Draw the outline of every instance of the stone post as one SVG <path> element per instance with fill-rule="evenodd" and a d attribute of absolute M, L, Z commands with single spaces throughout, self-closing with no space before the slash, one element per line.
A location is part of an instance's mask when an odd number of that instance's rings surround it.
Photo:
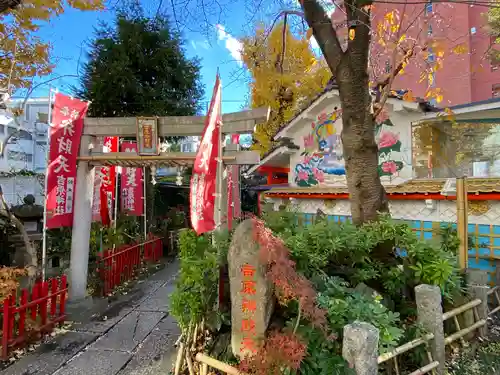
<path fill-rule="evenodd" d="M 495 266 L 495 275 L 495 286 L 500 286 L 500 270 L 499 261 L 496 261 L 494 262 Z"/>
<path fill-rule="evenodd" d="M 89 254 L 90 230 L 91 230 L 93 193 L 94 175 L 95 171 L 93 167 L 90 167 L 88 162 L 79 161 L 77 165 L 76 190 L 75 190 L 77 198 L 74 202 L 74 213 L 72 233 L 70 267 L 70 283 L 69 297 L 72 303 L 85 299 L 86 295 Z M 88 155 L 94 138 L 90 136 L 83 136 L 81 140 L 80 151 L 80 155 Z"/>
<path fill-rule="evenodd" d="M 355 369 L 356 375 L 378 375 L 378 350 L 379 330 L 372 325 L 364 322 L 355 321 L 354 323 L 344 326 L 343 333 L 342 355 L 347 362 Z"/>
<path fill-rule="evenodd" d="M 467 285 L 488 285 L 488 273 L 484 271 L 475 269 L 466 269 L 465 274 Z M 459 320 L 461 327 L 469 327 L 475 323 L 475 319 L 474 314 L 472 309 L 466 311 L 462 314 L 461 314 L 456 318 Z M 460 306 L 469 302 L 469 299 L 465 296 L 459 296 L 454 302 L 454 306 Z M 475 336 L 475 332 L 472 332 L 464 336 L 465 340 L 469 341 L 473 340 Z"/>
<path fill-rule="evenodd" d="M 468 284 L 473 285 L 488 285 L 488 273 L 485 271 L 474 269 L 467 269 L 466 273 L 466 277 Z"/>
<path fill-rule="evenodd" d="M 445 341 L 443 323 L 443 313 L 441 291 L 439 287 L 437 286 L 423 284 L 415 287 L 416 302 L 417 306 L 418 321 L 421 323 L 425 330 L 434 335 L 434 339 L 430 343 L 431 354 L 432 354 L 434 360 L 439 362 L 439 366 L 436 369 L 436 375 L 443 375 L 445 372 Z"/>
<path fill-rule="evenodd" d="M 472 285 L 468 287 L 468 288 L 471 295 L 473 299 L 481 299 L 481 304 L 476 307 L 478 314 L 478 318 L 486 320 L 488 316 L 488 292 L 490 288 L 484 285 Z M 478 329 L 479 336 L 485 338 L 488 333 L 487 325 L 486 324 Z"/>

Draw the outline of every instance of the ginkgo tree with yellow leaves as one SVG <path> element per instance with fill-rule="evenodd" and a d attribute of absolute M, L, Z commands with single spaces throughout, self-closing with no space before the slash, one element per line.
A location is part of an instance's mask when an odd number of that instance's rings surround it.
<path fill-rule="evenodd" d="M 308 102 L 313 97 L 325 86 L 331 76 L 331 72 L 323 61 L 315 56 L 308 41 L 300 36 L 295 36 L 285 22 L 281 22 L 270 30 L 263 25 L 256 28 L 254 35 L 242 39 L 242 60 L 251 74 L 252 80 L 250 85 L 251 91 L 251 107 L 256 108 L 266 106 L 270 107 L 271 113 L 269 121 L 258 125 L 254 134 L 255 143 L 253 149 L 258 150 L 263 154 L 272 148 L 273 144 L 272 139 L 282 125 L 291 119 L 301 105 Z"/>
<path fill-rule="evenodd" d="M 15 9 L 8 9 L 0 15 L 0 88 L 11 93 L 17 89 L 28 88 L 32 85 L 35 78 L 45 76 L 51 73 L 54 67 L 51 60 L 51 48 L 50 43 L 39 38 L 36 34 L 42 24 L 47 23 L 54 18 L 62 14 L 69 7 L 85 11 L 104 9 L 104 0 L 23 0 Z"/>

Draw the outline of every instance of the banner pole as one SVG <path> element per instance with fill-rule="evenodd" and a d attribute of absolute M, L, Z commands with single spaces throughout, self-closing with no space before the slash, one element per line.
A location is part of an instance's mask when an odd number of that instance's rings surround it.
<path fill-rule="evenodd" d="M 52 88 L 49 84 L 49 96 L 47 128 L 47 132 L 46 151 L 45 155 L 46 161 L 46 167 L 44 179 L 44 200 L 43 223 L 42 246 L 42 281 L 45 281 L 46 277 L 47 250 L 47 229 L 46 225 L 47 219 L 47 195 L 48 173 L 49 158 L 50 140 L 51 119 L 52 111 Z"/>
<path fill-rule="evenodd" d="M 147 235 L 147 217 L 146 210 L 147 206 L 146 197 L 146 167 L 143 167 L 143 207 L 144 213 L 143 211 L 144 217 L 144 241 L 146 241 Z"/>
<path fill-rule="evenodd" d="M 223 154 L 223 147 L 222 140 L 223 142 L 222 131 L 223 129 L 222 116 L 220 116 L 220 122 L 216 125 L 219 126 L 218 137 L 218 154 L 216 178 L 217 178 L 216 185 L 216 209 L 217 215 L 216 226 L 216 230 L 221 230 L 223 218 L 222 217 L 222 189 L 224 173 L 224 167 L 222 158 Z M 223 109 L 219 107 L 219 111 L 217 114 L 218 119 Z M 222 93 L 220 93 L 220 102 L 222 102 Z M 222 92 L 222 85 L 220 82 L 220 89 Z M 217 70 L 217 75 L 219 75 L 219 70 Z"/>
<path fill-rule="evenodd" d="M 116 166 L 115 169 L 115 192 L 113 220 L 113 226 L 115 230 L 115 235 L 116 233 L 117 224 L 118 204 L 118 196 L 119 192 L 118 187 L 118 179 L 119 173 L 118 173 L 120 170 L 120 176 L 122 171 L 120 166 Z M 120 152 L 120 139 L 118 136 L 118 148 L 117 152 Z"/>

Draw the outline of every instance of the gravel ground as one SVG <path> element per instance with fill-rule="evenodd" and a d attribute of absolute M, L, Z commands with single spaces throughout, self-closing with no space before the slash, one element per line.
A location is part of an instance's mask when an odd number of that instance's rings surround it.
<path fill-rule="evenodd" d="M 500 375 L 500 314 L 488 320 L 489 330 L 488 338 L 484 340 L 478 340 L 471 343 L 466 347 L 456 351 L 449 362 L 447 368 L 450 375 Z"/>

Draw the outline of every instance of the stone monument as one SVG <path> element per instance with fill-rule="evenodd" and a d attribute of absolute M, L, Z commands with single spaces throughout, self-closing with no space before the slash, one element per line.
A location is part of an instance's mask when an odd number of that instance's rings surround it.
<path fill-rule="evenodd" d="M 253 236 L 254 226 L 252 219 L 248 219 L 238 225 L 233 236 L 228 254 L 229 278 L 231 298 L 231 324 L 232 328 L 231 339 L 232 350 L 234 355 L 242 357 L 256 354 L 260 343 L 265 337 L 265 333 L 268 327 L 274 306 L 274 289 L 272 283 L 266 279 L 266 266 L 261 263 L 259 253 L 260 249 Z"/>

